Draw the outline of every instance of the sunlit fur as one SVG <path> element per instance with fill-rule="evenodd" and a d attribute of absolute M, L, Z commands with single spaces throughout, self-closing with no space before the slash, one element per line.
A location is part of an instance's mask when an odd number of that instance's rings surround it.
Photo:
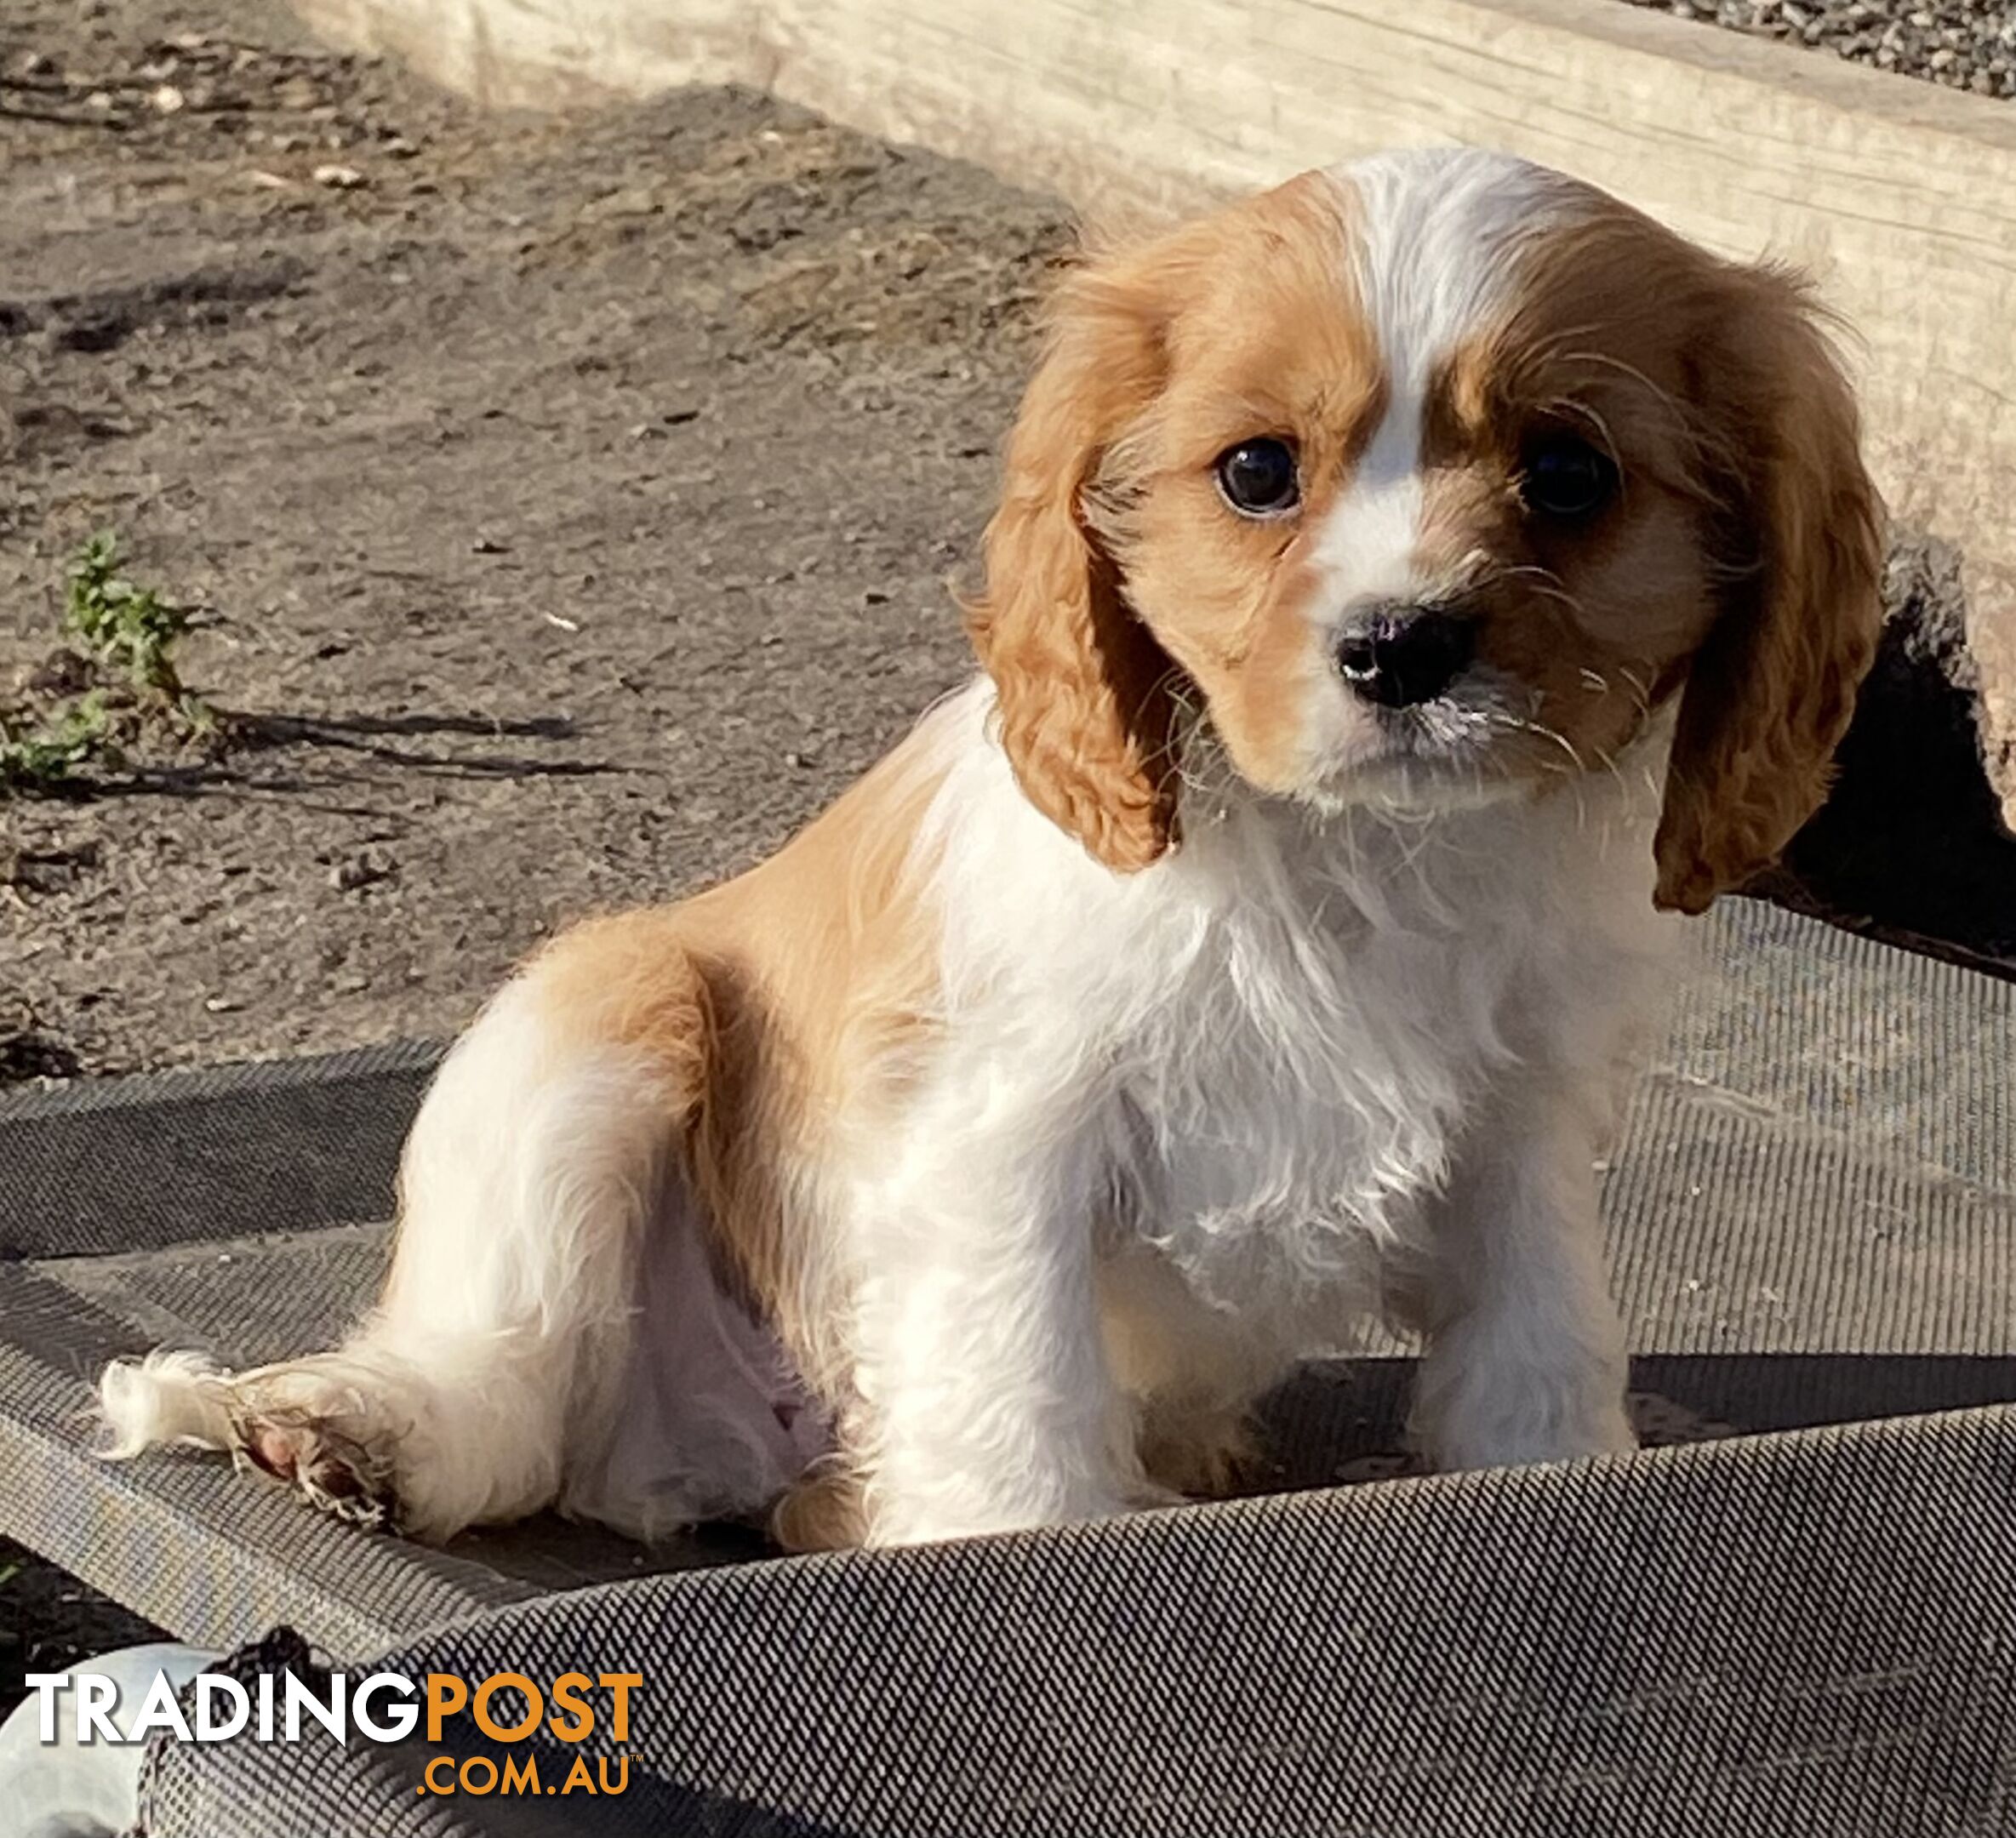
<path fill-rule="evenodd" d="M 1878 537 L 1848 392 L 1796 280 L 1714 260 L 1587 186 L 1493 156 L 1414 153 L 1304 178 L 1142 247 L 1089 255 L 1059 288 L 1050 341 L 1012 439 L 971 628 L 985 671 L 771 862 L 688 903 L 583 926 L 537 955 L 454 1048 L 408 1144 L 396 1259 L 381 1301 L 339 1350 L 234 1375 L 176 1354 L 111 1368 L 100 1389 L 116 1454 L 171 1440 L 232 1448 L 331 1509 L 431 1536 L 551 1506 L 646 1533 L 704 1515 L 766 1513 L 787 1544 L 912 1540 L 1055 1521 L 1223 1485 L 1242 1461 L 1251 1403 L 1300 1358 L 1344 1347 L 1381 1316 L 1425 1338 L 1414 1427 L 1431 1459 L 1462 1466 L 1624 1448 L 1621 1332 L 1605 1291 L 1591 1172 L 1618 1073 L 1677 922 L 1772 857 L 1815 803 L 1875 636 Z M 1339 635 L 1376 602 L 1453 604 L 1476 623 L 1476 660 L 1434 699 L 1399 709 L 1363 701 L 1332 666 Z M 1580 523 L 1528 509 L 1521 460 L 1537 430 L 1574 430 L 1616 460 L 1622 496 Z M 1214 482 L 1225 448 L 1263 435 L 1293 445 L 1303 494 L 1291 515 L 1242 518 Z"/>

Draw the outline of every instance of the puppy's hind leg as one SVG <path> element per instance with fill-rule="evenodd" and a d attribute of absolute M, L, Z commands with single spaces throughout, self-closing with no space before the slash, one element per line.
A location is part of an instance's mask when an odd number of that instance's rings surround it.
<path fill-rule="evenodd" d="M 625 1032 L 574 999 L 605 928 L 589 928 L 555 947 L 504 990 L 448 1056 L 418 1116 L 403 1160 L 401 1215 L 392 1267 L 380 1303 L 338 1350 L 233 1374 L 175 1353 L 112 1366 L 100 1380 L 100 1401 L 118 1457 L 165 1441 L 222 1447 L 296 1484 L 314 1502 L 354 1519 L 393 1518 L 406 1532 L 441 1539 L 472 1523 L 512 1520 L 561 1499 L 570 1465 L 604 1433 L 631 1347 L 641 1238 L 675 1161 L 682 1124 L 698 1104 L 708 1035 L 704 994 L 676 946 L 654 957 L 648 1025 Z"/>

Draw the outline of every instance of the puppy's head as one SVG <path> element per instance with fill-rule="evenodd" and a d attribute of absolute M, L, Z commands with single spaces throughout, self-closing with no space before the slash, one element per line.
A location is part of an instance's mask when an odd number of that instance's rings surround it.
<path fill-rule="evenodd" d="M 1254 787 L 1328 808 L 1362 802 L 1426 811 L 1607 769 L 1664 700 L 1680 696 L 1657 848 L 1659 903 L 1694 911 L 1773 857 L 1819 802 L 1878 625 L 1879 508 L 1859 459 L 1853 399 L 1799 283 L 1780 271 L 1722 262 L 1590 186 L 1497 155 L 1402 154 L 1300 179 L 1139 248 L 1086 260 L 1060 288 L 1048 347 L 1015 426 L 972 634 L 997 688 L 1002 737 L 1027 796 L 1113 868 L 1143 868 L 1178 836 L 1178 754 L 1206 731 Z"/>

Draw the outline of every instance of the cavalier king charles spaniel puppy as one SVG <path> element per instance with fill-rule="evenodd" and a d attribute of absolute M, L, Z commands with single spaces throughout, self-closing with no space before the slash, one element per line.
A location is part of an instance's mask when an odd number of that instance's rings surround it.
<path fill-rule="evenodd" d="M 1299 1361 L 1349 1349 L 1373 1319 L 1421 1337 L 1413 1436 L 1442 1468 L 1550 1460 L 1631 1448 L 1621 1325 L 1607 1289 L 1594 1171 L 1621 1061 L 1678 926 L 1773 858 L 1819 801 L 1879 626 L 1880 517 L 1844 377 L 1796 277 L 1715 258 L 1591 186 L 1503 156 L 1442 150 L 1315 172 L 1140 245 L 1087 254 L 1059 283 L 1045 350 L 1014 426 L 969 627 L 982 671 L 774 859 L 681 904 L 585 922 L 534 955 L 446 1057 L 406 1144 L 395 1250 L 381 1298 L 340 1349 L 235 1373 L 180 1352 L 112 1366 L 100 1384 L 113 1455 L 170 1441 L 229 1448 L 333 1510 L 431 1538 L 551 1508 L 642 1535 L 705 1518 L 763 1515 L 785 1547 L 920 1541 L 1068 1521 L 1219 1488 L 1242 1460 L 1253 1405 Z"/>

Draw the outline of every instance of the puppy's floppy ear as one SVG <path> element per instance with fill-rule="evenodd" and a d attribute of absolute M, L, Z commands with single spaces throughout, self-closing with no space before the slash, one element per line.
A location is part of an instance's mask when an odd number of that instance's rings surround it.
<path fill-rule="evenodd" d="M 1168 272 L 1156 248 L 1088 263 L 1066 278 L 1054 299 L 1048 346 L 1026 393 L 1007 452 L 1002 500 L 985 535 L 985 592 L 967 608 L 968 634 L 997 689 L 1000 737 L 1024 795 L 1100 862 L 1122 873 L 1145 868 L 1166 852 L 1176 836 L 1174 666 L 1127 603 L 1117 561 L 1093 524 L 1089 496 L 1115 482 L 1100 476 L 1107 453 L 1152 404 L 1164 378 Z"/>
<path fill-rule="evenodd" d="M 1722 543 L 1733 574 L 1723 612 L 1688 667 L 1655 846 L 1657 905 L 1693 914 L 1773 859 L 1826 795 L 1832 752 L 1853 716 L 1857 688 L 1872 662 L 1881 620 L 1882 508 L 1859 455 L 1858 415 L 1849 386 L 1798 279 L 1771 268 L 1733 272 L 1705 386 L 1721 401 L 1709 438 L 1732 470 L 1723 487 L 1730 522 Z"/>

